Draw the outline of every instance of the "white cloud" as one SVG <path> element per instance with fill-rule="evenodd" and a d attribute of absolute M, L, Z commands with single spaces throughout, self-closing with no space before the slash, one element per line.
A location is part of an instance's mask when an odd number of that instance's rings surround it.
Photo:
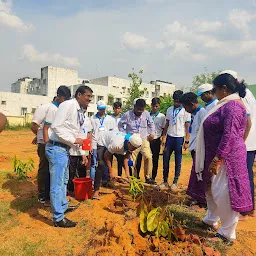
<path fill-rule="evenodd" d="M 123 44 L 124 47 L 129 49 L 136 50 L 143 50 L 148 47 L 148 39 L 144 37 L 144 36 L 129 32 L 127 32 L 121 36 L 121 40 Z"/>
<path fill-rule="evenodd" d="M 193 26 L 195 26 L 195 31 L 203 33 L 204 32 L 214 32 L 220 29 L 223 25 L 220 21 L 216 21 L 212 22 L 211 21 L 207 21 L 203 20 L 205 21 L 196 20 L 195 22 L 194 20 Z"/>
<path fill-rule="evenodd" d="M 256 19 L 256 14 L 250 13 L 244 10 L 235 9 L 231 11 L 228 17 L 228 19 L 229 23 L 237 29 L 241 30 L 248 38 L 249 35 L 249 23 L 254 20 Z"/>
<path fill-rule="evenodd" d="M 30 24 L 25 24 L 22 20 L 22 19 L 15 15 L 12 11 L 12 2 L 11 0 L 3 1 L 5 0 L 0 0 L 0 24 L 2 24 L 9 27 L 17 30 L 21 32 L 30 30 L 34 28 L 34 26 Z"/>
<path fill-rule="evenodd" d="M 46 65 L 56 64 L 74 67 L 80 65 L 79 60 L 76 58 L 62 56 L 61 54 L 57 53 L 39 52 L 35 49 L 33 45 L 29 44 L 27 44 L 23 46 L 23 59 L 27 59 L 32 62 L 36 62 L 43 63 L 48 64 Z"/>

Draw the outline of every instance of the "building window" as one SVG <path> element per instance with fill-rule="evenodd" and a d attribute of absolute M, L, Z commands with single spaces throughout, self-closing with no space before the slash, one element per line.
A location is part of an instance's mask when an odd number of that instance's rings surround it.
<path fill-rule="evenodd" d="M 121 99 L 122 98 L 116 98 L 116 102 L 122 102 Z"/>
<path fill-rule="evenodd" d="M 95 96 L 93 95 L 91 99 L 91 102 L 89 103 L 95 103 Z"/>
<path fill-rule="evenodd" d="M 156 97 L 155 96 L 155 93 L 153 91 L 152 93 L 152 98 Z"/>
<path fill-rule="evenodd" d="M 1 101 L 1 105 L 6 105 L 6 101 Z"/>
<path fill-rule="evenodd" d="M 36 110 L 36 108 L 32 108 L 32 114 L 34 114 Z"/>
<path fill-rule="evenodd" d="M 149 96 L 149 92 L 147 90 L 145 93 L 145 97 L 148 98 Z"/>
<path fill-rule="evenodd" d="M 21 108 L 21 115 L 23 116 L 27 114 L 27 108 Z"/>
<path fill-rule="evenodd" d="M 166 93 L 164 93 L 164 97 L 166 97 Z"/>
<path fill-rule="evenodd" d="M 90 117 L 94 115 L 94 113 L 92 112 L 87 112 L 87 116 Z"/>
<path fill-rule="evenodd" d="M 100 100 L 104 100 L 104 96 L 98 96 L 97 100 L 98 98 L 98 102 Z"/>

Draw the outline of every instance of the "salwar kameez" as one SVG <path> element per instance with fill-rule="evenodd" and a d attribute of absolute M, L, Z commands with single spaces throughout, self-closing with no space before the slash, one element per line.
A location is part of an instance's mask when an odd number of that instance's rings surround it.
<path fill-rule="evenodd" d="M 216 225 L 218 220 L 221 219 L 221 226 L 218 232 L 229 240 L 235 240 L 235 231 L 238 220 L 239 212 L 246 212 L 252 210 L 252 202 L 249 179 L 246 161 L 246 148 L 243 138 L 246 126 L 247 116 L 243 105 L 239 101 L 231 100 L 206 118 L 203 124 L 205 147 L 205 157 L 204 168 L 205 178 L 203 180 L 206 194 L 206 198 L 208 207 L 207 214 L 204 220 L 207 224 Z M 221 166 L 217 175 L 209 176 L 209 166 L 216 154 L 224 159 L 223 165 Z"/>

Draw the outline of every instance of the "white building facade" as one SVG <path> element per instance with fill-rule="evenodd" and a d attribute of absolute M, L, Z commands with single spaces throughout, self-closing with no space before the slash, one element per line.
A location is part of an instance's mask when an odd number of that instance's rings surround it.
<path fill-rule="evenodd" d="M 24 113 L 32 113 L 40 105 L 51 101 L 56 94 L 57 88 L 62 85 L 70 87 L 72 96 L 81 84 L 87 85 L 93 89 L 93 99 L 88 109 L 88 114 L 93 116 L 97 111 L 96 104 L 98 100 L 104 100 L 108 105 L 108 109 L 111 110 L 113 106 L 110 106 L 110 98 L 113 97 L 113 101 L 120 101 L 124 106 L 129 95 L 129 90 L 131 86 L 131 80 L 114 77 L 106 77 L 91 79 L 91 80 L 79 78 L 76 70 L 67 69 L 49 66 L 41 68 L 41 77 L 32 79 L 27 77 L 23 78 L 12 84 L 11 89 L 12 93 L 0 92 L 0 108 L 2 112 L 9 116 L 15 116 L 24 115 Z M 140 89 L 146 91 L 142 97 L 146 100 L 147 104 L 150 104 L 153 97 L 156 97 L 172 95 L 175 90 L 175 85 L 171 83 L 158 80 L 147 83 L 142 83 Z"/>

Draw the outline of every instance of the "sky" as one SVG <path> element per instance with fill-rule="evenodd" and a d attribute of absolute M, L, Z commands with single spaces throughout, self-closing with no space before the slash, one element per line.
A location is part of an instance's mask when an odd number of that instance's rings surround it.
<path fill-rule="evenodd" d="M 190 86 L 194 76 L 206 72 L 211 72 L 229 69 L 237 71 L 240 78 L 245 80 L 248 84 L 256 83 L 256 0 L 175 0 L 42 0 L 0 0 L 0 61 L 1 65 L 0 74 L 0 91 L 10 91 L 11 84 L 21 77 L 27 76 L 34 77 L 40 77 L 40 68 L 49 65 L 78 70 L 80 78 L 89 79 L 99 77 L 116 75 L 125 79 L 134 67 L 136 72 L 143 68 L 143 81 L 147 82 L 158 79 L 171 82 L 178 86 Z"/>

